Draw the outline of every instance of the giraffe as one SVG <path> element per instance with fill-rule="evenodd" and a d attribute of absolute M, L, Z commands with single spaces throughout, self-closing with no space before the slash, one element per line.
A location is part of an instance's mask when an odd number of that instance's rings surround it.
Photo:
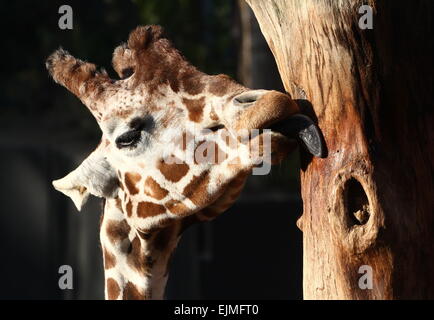
<path fill-rule="evenodd" d="M 101 217 L 100 238 L 104 264 L 106 299 L 163 299 L 165 286 L 168 278 L 170 259 L 185 228 L 194 223 L 213 219 L 232 205 L 240 193 L 251 171 L 265 161 L 278 164 L 296 145 L 295 139 L 290 138 L 277 129 L 284 119 L 301 133 L 300 123 L 307 121 L 312 129 L 312 121 L 300 115 L 299 106 L 286 94 L 274 91 L 248 89 L 224 75 L 208 75 L 199 71 L 189 63 L 164 35 L 161 26 L 138 26 L 130 33 L 128 41 L 114 49 L 112 64 L 120 79 L 112 80 L 104 70 L 98 71 L 95 65 L 75 58 L 61 48 L 50 55 L 45 64 L 53 79 L 78 97 L 94 116 L 102 132 L 101 143 L 78 167 L 63 178 L 52 182 L 55 188 L 71 198 L 79 211 L 90 195 L 104 198 L 105 204 Z M 301 139 L 310 151 L 313 142 L 300 133 Z"/>

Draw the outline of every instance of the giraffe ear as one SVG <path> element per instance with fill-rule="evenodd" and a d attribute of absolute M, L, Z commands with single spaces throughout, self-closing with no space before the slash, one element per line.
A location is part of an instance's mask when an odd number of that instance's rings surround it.
<path fill-rule="evenodd" d="M 59 191 L 70 197 L 79 211 L 86 202 L 90 194 L 98 197 L 113 198 L 117 196 L 118 190 L 118 179 L 115 171 L 111 166 L 105 157 L 99 154 L 97 150 L 84 160 L 80 166 L 63 178 L 58 180 L 53 181 L 54 188 Z"/>
<path fill-rule="evenodd" d="M 55 180 L 52 183 L 55 189 L 63 193 L 67 196 L 71 198 L 78 211 L 81 211 L 82 206 L 88 201 L 89 193 L 86 187 L 75 183 L 71 180 L 73 180 L 71 176 L 74 172 L 74 171 L 65 177 L 61 179 Z"/>

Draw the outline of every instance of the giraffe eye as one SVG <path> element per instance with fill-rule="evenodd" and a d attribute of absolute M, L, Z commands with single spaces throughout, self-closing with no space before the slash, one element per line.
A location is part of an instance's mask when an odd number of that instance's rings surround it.
<path fill-rule="evenodd" d="M 115 143 L 119 149 L 127 147 L 135 147 L 140 140 L 142 131 L 146 131 L 147 133 L 151 133 L 155 126 L 154 120 L 152 116 L 147 116 L 142 118 L 138 117 L 132 119 L 128 126 L 132 129 L 129 131 L 124 133 L 116 138 Z"/>
<path fill-rule="evenodd" d="M 141 137 L 141 130 L 132 130 L 123 134 L 116 138 L 115 142 L 118 148 L 130 147 L 135 146 L 140 139 Z"/>

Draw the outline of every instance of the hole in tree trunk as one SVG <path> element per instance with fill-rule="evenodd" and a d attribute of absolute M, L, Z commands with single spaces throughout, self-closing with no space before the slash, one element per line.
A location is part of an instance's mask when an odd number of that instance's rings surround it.
<path fill-rule="evenodd" d="M 363 187 L 358 180 L 354 178 L 350 178 L 345 184 L 344 190 L 344 194 L 346 214 L 348 218 L 349 227 L 356 225 L 361 225 L 366 224 L 369 219 L 370 215 L 370 211 L 369 202 L 366 194 Z"/>

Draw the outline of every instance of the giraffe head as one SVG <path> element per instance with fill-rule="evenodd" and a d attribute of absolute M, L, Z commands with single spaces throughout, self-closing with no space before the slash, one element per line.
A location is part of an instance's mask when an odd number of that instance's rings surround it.
<path fill-rule="evenodd" d="M 235 82 L 225 75 L 206 75 L 188 63 L 163 35 L 161 27 L 156 26 L 137 27 L 130 35 L 127 43 L 116 48 L 113 55 L 113 67 L 121 79 L 113 80 L 103 71 L 97 71 L 95 65 L 77 59 L 62 49 L 55 51 L 48 59 L 46 65 L 53 79 L 77 96 L 88 108 L 96 119 L 102 132 L 101 143 L 91 155 L 76 169 L 62 179 L 53 182 L 55 188 L 70 196 L 79 210 L 90 194 L 105 198 L 115 198 L 130 225 L 142 230 L 164 226 L 172 221 L 201 212 L 207 212 L 207 207 L 219 212 L 229 207 L 241 189 L 246 178 L 253 168 L 263 162 L 278 162 L 290 151 L 294 143 L 284 135 L 272 129 L 284 120 L 299 124 L 301 118 L 296 116 L 299 112 L 298 106 L 288 95 L 274 91 L 250 90 Z M 228 188 L 237 189 L 229 197 L 225 196 Z M 214 214 L 208 211 L 208 217 Z"/>

